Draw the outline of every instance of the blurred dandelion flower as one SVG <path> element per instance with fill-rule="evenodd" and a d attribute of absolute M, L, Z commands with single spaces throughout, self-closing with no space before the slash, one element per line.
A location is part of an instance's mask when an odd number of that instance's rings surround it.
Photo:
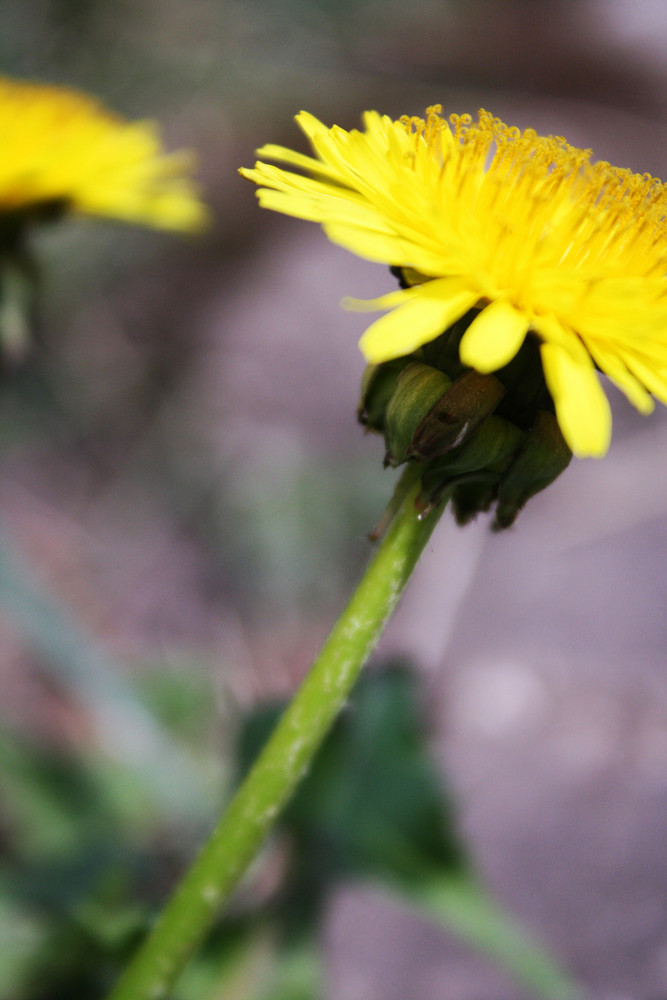
<path fill-rule="evenodd" d="M 3 150 L 0 159 L 0 215 L 16 217 L 47 216 L 60 210 L 115 218 L 161 228 L 188 231 L 200 230 L 207 216 L 189 174 L 192 166 L 191 156 L 183 151 L 167 155 L 163 151 L 156 126 L 149 122 L 128 123 L 110 113 L 88 96 L 65 88 L 0 79 L 0 132 Z"/>
<path fill-rule="evenodd" d="M 509 364 L 529 335 L 538 339 L 544 376 L 565 441 L 576 456 L 603 456 L 611 438 L 611 413 L 595 369 L 607 375 L 643 414 L 653 410 L 653 395 L 667 403 L 667 190 L 658 179 L 591 160 L 591 150 L 574 149 L 564 139 L 509 127 L 483 110 L 475 123 L 469 115 L 442 117 L 440 105 L 427 109 L 426 118 L 403 117 L 398 122 L 374 112 L 364 113 L 364 131 L 329 128 L 304 111 L 296 118 L 316 153 L 313 158 L 276 145 L 264 146 L 257 155 L 298 169 L 302 174 L 261 162 L 241 173 L 259 185 L 260 205 L 321 224 L 330 239 L 362 257 L 387 263 L 399 271 L 403 288 L 369 302 L 348 301 L 353 308 L 391 311 L 368 327 L 359 344 L 368 361 L 375 364 L 410 354 L 437 337 L 472 309 L 474 316 L 460 342 L 460 361 L 484 374 Z"/>

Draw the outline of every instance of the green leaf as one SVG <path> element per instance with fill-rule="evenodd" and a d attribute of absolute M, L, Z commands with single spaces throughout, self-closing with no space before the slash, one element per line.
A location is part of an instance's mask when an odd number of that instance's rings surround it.
<path fill-rule="evenodd" d="M 497 961 L 512 974 L 516 981 L 528 986 L 537 996 L 552 1000 L 575 1000 L 584 996 L 584 989 L 557 966 L 553 959 L 530 937 L 525 929 L 468 873 L 459 877 L 439 876 L 434 874 L 434 878 L 403 894 L 419 907 L 423 914 L 431 917 L 480 952 Z"/>
<path fill-rule="evenodd" d="M 284 813 L 279 826 L 290 848 L 283 884 L 274 906 L 274 919 L 284 928 L 288 950 L 312 934 L 329 892 L 338 882 L 351 879 L 379 880 L 418 907 L 421 912 L 509 971 L 515 979 L 546 1000 L 574 1000 L 583 992 L 479 884 L 458 831 L 454 806 L 430 755 L 416 677 L 404 664 L 395 663 L 382 671 L 363 676 L 351 704 L 338 720 L 313 763 L 309 773 Z M 280 715 L 280 705 L 262 707 L 246 720 L 240 735 L 239 755 L 243 770 L 248 768 Z"/>
<path fill-rule="evenodd" d="M 389 669 L 365 675 L 350 706 L 338 720 L 313 763 L 312 768 L 283 815 L 280 826 L 292 845 L 283 893 L 284 916 L 291 927 L 307 926 L 321 907 L 331 886 L 348 877 L 379 876 L 412 884 L 422 880 L 433 871 L 458 873 L 465 869 L 465 852 L 455 825 L 452 805 L 427 750 L 414 676 L 404 665 L 396 664 Z M 246 723 L 241 734 L 240 755 L 245 768 L 254 757 L 280 712 L 274 705 L 256 712 Z"/>

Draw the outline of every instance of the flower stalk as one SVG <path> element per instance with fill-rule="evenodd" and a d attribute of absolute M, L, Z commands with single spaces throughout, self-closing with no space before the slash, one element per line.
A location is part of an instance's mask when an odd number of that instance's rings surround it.
<path fill-rule="evenodd" d="M 330 727 L 344 705 L 362 669 L 399 600 L 405 586 L 445 506 L 444 502 L 424 518 L 415 506 L 421 485 L 419 470 L 410 463 L 398 484 L 394 502 L 396 509 L 355 593 L 339 618 L 307 676 L 243 784 L 159 918 L 154 928 L 112 993 L 108 1000 L 159 1000 L 166 997 L 183 968 L 212 925 L 220 909 L 244 873 L 313 758 Z"/>

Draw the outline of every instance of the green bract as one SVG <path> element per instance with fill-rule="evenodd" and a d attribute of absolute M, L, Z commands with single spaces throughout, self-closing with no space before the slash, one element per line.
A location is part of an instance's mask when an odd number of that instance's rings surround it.
<path fill-rule="evenodd" d="M 572 456 L 555 417 L 553 403 L 545 385 L 537 347 L 530 336 L 510 364 L 491 375 L 483 375 L 460 364 L 458 345 L 468 325 L 464 319 L 430 344 L 411 355 L 367 368 L 363 379 L 359 418 L 363 424 L 384 436 L 386 451 L 385 464 L 397 466 L 410 461 L 420 466 L 422 487 L 419 503 L 425 513 L 450 495 L 458 521 L 464 523 L 496 504 L 495 528 L 509 527 L 526 501 L 553 481 L 567 466 Z"/>

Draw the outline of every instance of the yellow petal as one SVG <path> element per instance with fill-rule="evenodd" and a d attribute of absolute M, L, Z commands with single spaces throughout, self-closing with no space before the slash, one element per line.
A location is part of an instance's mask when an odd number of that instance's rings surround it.
<path fill-rule="evenodd" d="M 336 183 L 339 183 L 339 174 L 331 168 L 320 161 L 305 154 L 274 144 L 266 144 L 257 150 L 257 156 L 263 159 L 286 163 L 304 170 L 309 171 L 316 175 L 326 176 Z M 242 168 L 240 173 L 245 173 Z"/>
<path fill-rule="evenodd" d="M 361 258 L 375 262 L 392 265 L 399 264 L 415 256 L 414 249 L 399 236 L 383 231 L 378 227 L 363 226 L 357 223 L 345 224 L 338 222 L 334 224 L 326 223 L 322 226 L 329 239 L 334 243 L 354 253 Z"/>
<path fill-rule="evenodd" d="M 331 199 L 327 196 L 322 196 L 318 191 L 310 192 L 307 188 L 290 190 L 286 188 L 276 186 L 275 188 L 261 187 L 256 192 L 260 207 L 273 209 L 284 214 L 317 222 L 321 222 L 332 213 Z M 339 213 L 343 216 L 348 210 L 353 213 L 357 206 L 348 206 L 343 199 L 336 199 L 336 206 Z M 373 216 L 368 215 L 369 225 L 373 224 L 375 220 Z"/>
<path fill-rule="evenodd" d="M 341 220 L 334 223 L 326 221 L 323 226 L 325 233 L 331 241 L 363 258 L 378 262 L 414 268 L 422 273 L 435 276 L 447 271 L 443 253 L 433 253 L 428 247 L 419 244 L 418 238 L 405 237 L 399 233 L 381 232 L 379 223 L 373 227 L 365 227 L 354 221 L 347 223 Z M 382 218 L 378 212 L 378 221 Z"/>
<path fill-rule="evenodd" d="M 508 363 L 515 355 L 521 346 L 530 325 L 529 318 L 505 301 L 496 301 L 487 306 L 470 325 L 461 340 L 460 349 L 461 361 L 481 372 L 486 373 L 494 371 Z"/>
<path fill-rule="evenodd" d="M 360 312 L 375 312 L 388 310 L 400 306 L 411 298 L 412 290 L 397 289 L 382 296 L 372 299 L 359 299 L 351 297 L 346 297 L 341 300 L 342 307 L 351 311 Z"/>
<path fill-rule="evenodd" d="M 636 366 L 638 370 L 634 373 L 634 366 L 622 354 L 606 349 L 591 341 L 587 345 L 593 359 L 600 369 L 626 396 L 631 403 L 642 413 L 646 415 L 651 413 L 654 408 L 654 402 L 640 381 L 642 368 L 641 363 Z M 646 374 L 650 376 L 650 369 Z"/>
<path fill-rule="evenodd" d="M 478 295 L 456 279 L 444 279 L 429 282 L 405 291 L 402 296 L 403 300 L 393 311 L 378 320 L 367 329 L 358 344 L 367 361 L 375 364 L 406 355 L 439 336 L 477 302 Z M 383 297 L 386 302 L 389 297 Z"/>
<path fill-rule="evenodd" d="M 268 163 L 258 161 L 253 169 L 241 168 L 242 175 L 258 184 L 259 186 L 286 192 L 308 193 L 321 199 L 325 202 L 339 203 L 342 199 L 344 203 L 350 202 L 367 207 L 367 203 L 359 193 L 349 188 L 333 184 L 327 180 L 323 180 L 316 176 L 297 174 Z"/>
<path fill-rule="evenodd" d="M 664 367 L 655 364 L 652 366 L 646 363 L 635 355 L 627 358 L 627 362 L 628 366 L 636 376 L 644 384 L 646 388 L 658 398 L 662 403 L 667 403 L 667 372 Z"/>
<path fill-rule="evenodd" d="M 565 440 L 576 457 L 602 457 L 608 449 L 611 435 L 611 412 L 608 401 L 601 387 L 592 362 L 586 353 L 575 359 L 569 351 L 554 343 L 542 343 L 541 354 L 546 383 L 555 405 L 557 418 Z"/>
<path fill-rule="evenodd" d="M 321 222 L 322 212 L 322 203 L 321 199 L 303 194 L 294 194 L 290 192 L 273 190 L 266 188 L 260 188 L 256 193 L 260 207 L 272 209 L 286 215 L 310 221 Z"/>
<path fill-rule="evenodd" d="M 313 115 L 303 110 L 295 116 L 295 120 L 303 132 L 311 141 L 316 137 L 325 134 L 329 133 L 329 128 Z"/>

